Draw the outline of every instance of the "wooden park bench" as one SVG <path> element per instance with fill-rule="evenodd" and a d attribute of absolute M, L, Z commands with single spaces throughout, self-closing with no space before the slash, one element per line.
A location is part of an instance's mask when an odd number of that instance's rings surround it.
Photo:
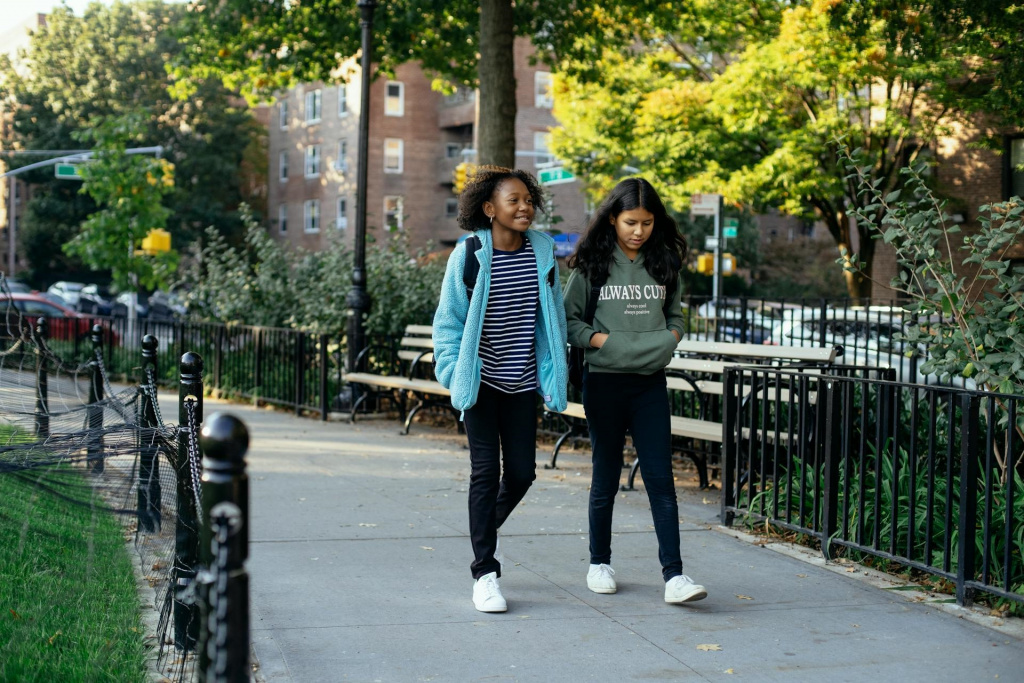
<path fill-rule="evenodd" d="M 397 407 L 404 422 L 402 433 L 408 434 L 415 415 L 425 407 L 440 407 L 454 413 L 458 420 L 458 413 L 450 404 L 449 391 L 433 379 L 433 352 L 432 327 L 428 325 L 410 325 L 405 328 L 395 359 L 391 357 L 391 350 L 370 346 L 362 352 L 356 362 L 357 369 L 369 364 L 384 372 L 350 372 L 345 375 L 345 380 L 351 385 L 360 387 L 362 392 L 352 405 L 350 421 L 354 422 L 359 409 L 369 399 L 388 399 Z M 410 411 L 408 406 L 410 397 L 416 402 Z M 460 433 L 463 427 L 460 421 L 458 425 Z"/>
<path fill-rule="evenodd" d="M 831 366 L 842 352 L 842 347 L 800 347 L 682 340 L 677 346 L 676 355 L 666 369 L 668 392 L 688 392 L 694 396 L 697 412 L 696 417 L 671 416 L 671 432 L 673 436 L 697 442 L 722 444 L 724 438 L 724 426 L 722 422 L 712 418 L 712 402 L 723 400 L 725 392 L 724 375 L 726 367 L 740 365 L 767 365 L 818 372 Z M 561 414 L 566 420 L 568 429 L 560 435 L 553 449 L 551 462 L 545 465 L 545 469 L 555 469 L 559 450 L 569 438 L 585 438 L 587 429 L 582 403 L 570 402 Z M 686 452 L 698 469 L 699 482 L 702 490 L 710 485 L 707 469 L 707 452 L 691 448 Z M 796 398 L 787 387 L 762 387 L 758 391 L 767 391 L 769 396 L 786 403 Z M 639 461 L 638 457 L 633 462 L 625 490 L 632 490 Z M 752 387 L 746 386 L 741 390 L 744 397 L 752 391 Z M 815 395 L 812 391 L 807 397 L 809 402 L 815 401 Z M 780 440 L 786 438 L 787 433 L 780 433 Z"/>

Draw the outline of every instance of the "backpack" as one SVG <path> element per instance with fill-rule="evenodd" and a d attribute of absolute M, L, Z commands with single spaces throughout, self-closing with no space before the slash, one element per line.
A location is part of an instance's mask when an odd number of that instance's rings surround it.
<path fill-rule="evenodd" d="M 483 246 L 478 236 L 472 234 L 466 241 L 466 253 L 463 272 L 463 279 L 467 294 L 467 298 L 471 298 L 477 279 L 479 271 L 479 262 L 475 257 L 475 253 Z M 548 275 L 548 283 L 550 287 L 554 287 L 555 268 L 552 268 Z"/>

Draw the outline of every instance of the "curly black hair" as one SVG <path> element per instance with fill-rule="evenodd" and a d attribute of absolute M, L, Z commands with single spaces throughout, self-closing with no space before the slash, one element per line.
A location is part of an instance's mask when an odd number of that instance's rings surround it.
<path fill-rule="evenodd" d="M 613 221 L 622 212 L 640 208 L 648 211 L 655 217 L 651 235 L 641 248 L 644 258 L 644 266 L 652 278 L 672 291 L 677 283 L 679 272 L 687 253 L 687 244 L 654 188 L 648 181 L 642 178 L 628 178 L 617 184 L 605 199 L 592 218 L 574 253 L 567 260 L 568 268 L 579 269 L 589 282 L 609 272 L 617 242 L 617 237 Z"/>
<path fill-rule="evenodd" d="M 517 178 L 523 182 L 532 198 L 535 211 L 539 212 L 543 210 L 543 192 L 535 177 L 527 171 L 496 166 L 485 165 L 477 168 L 459 196 L 458 226 L 463 230 L 472 231 L 488 226 L 489 220 L 483 210 L 483 204 L 488 201 L 493 201 L 494 195 L 503 181 L 512 178 Z"/>

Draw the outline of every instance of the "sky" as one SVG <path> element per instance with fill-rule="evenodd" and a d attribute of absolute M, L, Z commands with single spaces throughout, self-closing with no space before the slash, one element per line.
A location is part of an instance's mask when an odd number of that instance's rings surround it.
<path fill-rule="evenodd" d="M 65 4 L 73 10 L 76 15 L 81 16 L 84 10 L 91 2 L 100 1 L 106 4 L 112 4 L 114 0 L 62 0 L 34 0 L 0 0 L 0 36 L 30 17 L 35 13 L 49 13 L 54 7 Z M 171 0 L 175 1 L 185 1 L 183 0 Z"/>

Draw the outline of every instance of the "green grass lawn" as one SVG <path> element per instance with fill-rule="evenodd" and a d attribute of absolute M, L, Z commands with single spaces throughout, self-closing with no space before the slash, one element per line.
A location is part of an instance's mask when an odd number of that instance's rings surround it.
<path fill-rule="evenodd" d="M 140 607 L 132 564 L 120 521 L 100 506 L 91 505 L 92 492 L 85 474 L 69 467 L 61 472 L 62 478 L 81 479 L 82 487 L 75 487 L 82 502 L 70 502 L 34 484 L 45 473 L 40 470 L 0 474 L 0 681 L 80 682 L 89 681 L 145 681 L 146 675 L 144 636 L 139 617 Z"/>

